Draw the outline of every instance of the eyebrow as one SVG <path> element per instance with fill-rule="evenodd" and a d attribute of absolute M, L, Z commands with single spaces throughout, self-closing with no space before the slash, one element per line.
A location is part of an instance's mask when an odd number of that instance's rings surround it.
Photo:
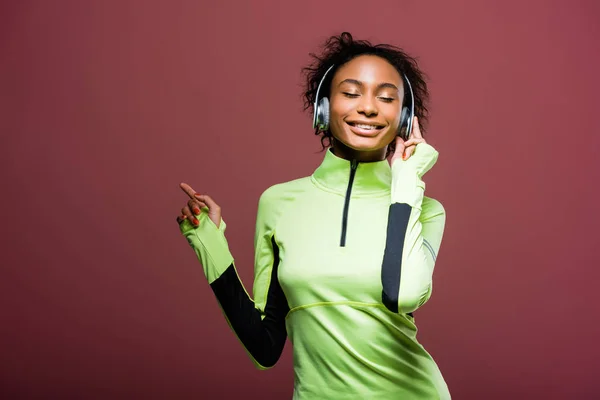
<path fill-rule="evenodd" d="M 347 83 L 354 84 L 358 86 L 363 87 L 364 85 L 362 82 L 355 79 L 346 79 L 342 81 L 341 81 L 339 85 L 337 86 L 340 86 L 345 83 Z M 386 88 L 390 88 L 399 91 L 399 88 L 393 84 L 391 83 L 385 82 L 377 85 L 377 89 Z"/>

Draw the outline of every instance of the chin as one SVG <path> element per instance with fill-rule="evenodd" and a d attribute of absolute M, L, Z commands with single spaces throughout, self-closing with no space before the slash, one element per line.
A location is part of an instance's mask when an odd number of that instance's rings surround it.
<path fill-rule="evenodd" d="M 349 139 L 342 142 L 348 147 L 358 151 L 371 151 L 378 150 L 386 146 L 384 142 L 383 144 L 379 138 L 369 138 L 357 136 L 358 137 L 347 138 Z"/>

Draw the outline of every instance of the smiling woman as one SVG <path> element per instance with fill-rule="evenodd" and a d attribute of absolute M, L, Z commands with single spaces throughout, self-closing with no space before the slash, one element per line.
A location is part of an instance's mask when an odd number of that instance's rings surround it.
<path fill-rule="evenodd" d="M 313 111 L 320 83 L 323 87 L 319 95 L 328 98 L 331 103 L 330 126 L 325 129 L 315 128 L 315 135 L 322 135 L 321 141 L 324 149 L 330 146 L 336 151 L 353 154 L 347 145 L 357 151 L 364 150 L 368 153 L 354 153 L 365 161 L 382 159 L 382 150 L 385 158 L 394 152 L 396 144 L 394 138 L 397 133 L 406 140 L 406 131 L 410 126 L 399 126 L 402 106 L 413 102 L 414 114 L 418 116 L 422 134 L 426 129 L 429 113 L 428 109 L 429 93 L 423 72 L 419 69 L 416 59 L 410 56 L 400 48 L 386 44 L 373 45 L 366 41 L 354 40 L 348 32 L 327 40 L 321 55 L 311 54 L 314 60 L 313 64 L 303 69 L 306 76 L 306 89 L 303 95 L 305 109 Z M 354 148 L 342 138 L 334 136 L 336 132 L 344 132 L 344 124 L 351 123 L 355 120 L 387 129 L 376 134 L 375 140 L 361 142 L 362 147 Z M 360 136 L 366 134 L 355 129 L 354 133 Z M 409 148 L 407 153 L 411 154 L 414 148 Z M 368 136 L 376 133 L 368 131 Z M 353 110 L 357 113 L 349 115 Z M 345 135 L 346 139 L 353 137 Z M 370 151 L 376 149 L 375 154 Z"/>
<path fill-rule="evenodd" d="M 237 274 L 236 264 L 227 243 L 221 208 L 209 195 L 197 193 L 184 182 L 180 186 L 190 198 L 177 219 L 180 229 L 201 263 L 206 277 L 232 329 L 257 367 L 265 370 L 276 365 L 289 336 L 294 352 L 294 399 L 450 399 L 449 390 L 436 363 L 417 340 L 414 314 L 431 296 L 433 270 L 440 249 L 445 222 L 445 211 L 440 202 L 424 195 L 425 185 L 421 177 L 436 163 L 438 152 L 423 139 L 419 120 L 426 121 L 427 86 L 414 60 L 395 47 L 353 40 L 349 33 L 327 40 L 322 57 L 315 56 L 315 64 L 307 68 L 306 104 L 313 105 L 315 133 L 322 134 L 323 149 L 328 148 L 321 163 L 310 176 L 270 186 L 260 197 L 256 225 L 253 299 L 249 296 Z"/>

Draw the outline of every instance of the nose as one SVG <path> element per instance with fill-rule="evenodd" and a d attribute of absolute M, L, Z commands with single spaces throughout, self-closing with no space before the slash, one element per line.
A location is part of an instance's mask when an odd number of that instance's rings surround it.
<path fill-rule="evenodd" d="M 360 97 L 361 98 L 357 108 L 357 112 L 365 115 L 366 116 L 376 116 L 378 113 L 375 100 L 374 102 L 373 96 L 365 95 Z"/>

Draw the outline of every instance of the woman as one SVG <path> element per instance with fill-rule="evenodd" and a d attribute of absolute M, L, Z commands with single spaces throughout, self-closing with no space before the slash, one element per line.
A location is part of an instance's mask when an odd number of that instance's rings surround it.
<path fill-rule="evenodd" d="M 433 267 L 440 247 L 445 221 L 445 210 L 438 201 L 424 196 L 423 176 L 436 162 L 439 153 L 422 138 L 418 117 L 426 121 L 428 90 L 415 60 L 396 47 L 353 40 L 349 33 L 327 40 L 321 57 L 314 55 L 314 64 L 306 68 L 305 108 L 317 108 L 314 124 L 326 151 L 322 162 L 311 176 L 275 185 L 264 191 L 259 200 L 255 238 L 254 302 L 248 295 L 240 280 L 224 234 L 226 226 L 217 203 L 209 195 L 197 193 L 185 182 L 180 185 L 190 199 L 177 219 L 182 233 L 194 250 L 229 324 L 258 368 L 271 368 L 280 357 L 288 334 L 293 345 L 295 382 L 293 399 L 450 399 L 448 388 L 434 360 L 417 341 L 413 312 L 427 301 L 431 294 Z"/>

